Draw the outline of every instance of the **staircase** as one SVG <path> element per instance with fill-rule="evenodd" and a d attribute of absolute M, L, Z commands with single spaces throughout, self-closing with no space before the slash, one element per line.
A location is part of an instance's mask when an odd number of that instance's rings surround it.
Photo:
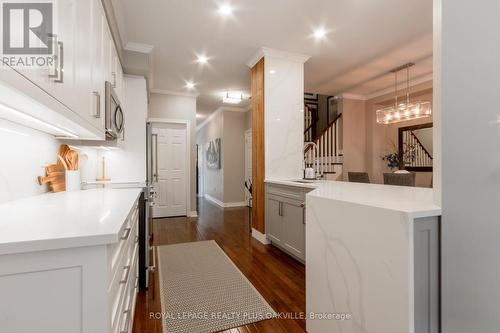
<path fill-rule="evenodd" d="M 313 142 L 318 146 L 318 151 L 317 155 L 316 152 L 312 145 L 307 146 L 304 152 L 305 162 L 305 166 L 315 168 L 317 164 L 319 164 L 319 168 L 318 172 L 325 178 L 334 180 L 340 176 L 342 172 L 343 157 L 342 142 L 342 113 L 338 114 L 320 134 L 314 135 L 315 122 L 307 107 L 305 110 L 305 129 L 304 134 L 305 142 Z"/>
<path fill-rule="evenodd" d="M 420 170 L 427 168 L 432 168 L 433 164 L 433 157 L 427 150 L 413 131 L 404 131 L 402 134 L 402 151 L 400 151 L 401 156 L 402 156 L 400 168 L 403 169 L 412 170 L 413 168 L 417 168 Z"/>

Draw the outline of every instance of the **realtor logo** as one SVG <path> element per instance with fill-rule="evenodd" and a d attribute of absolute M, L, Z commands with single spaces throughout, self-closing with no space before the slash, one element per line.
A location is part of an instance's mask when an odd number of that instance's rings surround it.
<path fill-rule="evenodd" d="M 31 3 L 9 2 L 4 2 L 2 7 L 3 15 L 3 54 L 19 55 L 26 54 L 52 54 L 52 44 L 51 40 L 53 24 L 52 3 Z"/>

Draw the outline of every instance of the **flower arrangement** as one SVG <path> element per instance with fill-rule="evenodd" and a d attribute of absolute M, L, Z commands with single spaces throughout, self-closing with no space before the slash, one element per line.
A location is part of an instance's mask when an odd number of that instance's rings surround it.
<path fill-rule="evenodd" d="M 416 145 L 406 143 L 401 154 L 396 147 L 392 142 L 393 147 L 393 151 L 397 151 L 382 156 L 382 160 L 387 162 L 387 166 L 392 170 L 400 167 L 400 165 L 405 165 L 410 164 L 415 161 L 416 157 Z"/>
<path fill-rule="evenodd" d="M 392 169 L 399 168 L 400 164 L 399 153 L 389 153 L 391 154 L 387 154 L 382 157 L 382 160 L 387 162 L 387 166 L 392 170 Z"/>

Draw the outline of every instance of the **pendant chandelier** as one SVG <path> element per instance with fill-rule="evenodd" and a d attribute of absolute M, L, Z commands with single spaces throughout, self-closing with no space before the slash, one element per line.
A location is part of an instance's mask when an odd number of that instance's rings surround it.
<path fill-rule="evenodd" d="M 410 67 L 414 66 L 414 63 L 409 63 L 392 70 L 391 71 L 395 77 L 395 93 L 394 91 L 395 98 L 394 105 L 380 109 L 376 111 L 376 121 L 380 124 L 388 124 L 422 118 L 431 117 L 432 115 L 432 103 L 429 101 L 419 101 L 410 103 L 410 98 L 409 71 Z M 398 88 L 397 73 L 406 68 L 406 103 L 398 103 Z"/>

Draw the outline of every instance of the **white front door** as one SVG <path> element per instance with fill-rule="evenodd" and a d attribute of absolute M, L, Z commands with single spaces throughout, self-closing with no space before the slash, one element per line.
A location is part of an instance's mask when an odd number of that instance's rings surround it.
<path fill-rule="evenodd" d="M 185 125 L 175 124 L 153 124 L 153 133 L 157 134 L 158 143 L 157 152 L 157 164 L 158 180 L 157 185 L 158 199 L 153 214 L 154 217 L 163 217 L 182 216 L 187 215 L 186 182 L 187 173 L 186 152 L 187 131 Z"/>

